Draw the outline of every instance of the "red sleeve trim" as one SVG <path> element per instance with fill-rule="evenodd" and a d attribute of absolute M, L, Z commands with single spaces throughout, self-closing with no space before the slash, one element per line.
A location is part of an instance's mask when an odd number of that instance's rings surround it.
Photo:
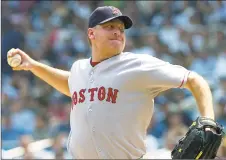
<path fill-rule="evenodd" d="M 191 72 L 184 74 L 184 76 L 180 86 L 177 88 L 181 88 L 183 85 L 185 81 L 185 77 L 188 78 L 188 77 L 190 73 Z"/>
<path fill-rule="evenodd" d="M 177 88 L 181 88 L 184 82 L 184 78 L 183 77 L 183 81 L 182 81 L 180 86 Z"/>

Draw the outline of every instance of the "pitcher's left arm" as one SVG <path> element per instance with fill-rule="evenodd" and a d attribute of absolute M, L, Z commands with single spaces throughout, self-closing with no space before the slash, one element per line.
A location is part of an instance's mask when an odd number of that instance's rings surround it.
<path fill-rule="evenodd" d="M 187 81 L 185 85 L 185 89 L 186 88 L 191 91 L 191 92 L 195 99 L 198 106 L 198 108 L 202 117 L 206 117 L 210 118 L 214 120 L 214 112 L 213 105 L 212 94 L 209 86 L 206 80 L 201 76 L 195 72 L 193 72 L 191 71 L 188 77 Z"/>

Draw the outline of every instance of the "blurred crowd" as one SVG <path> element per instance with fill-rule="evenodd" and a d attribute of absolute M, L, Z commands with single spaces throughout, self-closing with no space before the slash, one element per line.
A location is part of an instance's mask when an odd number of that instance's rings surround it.
<path fill-rule="evenodd" d="M 87 38 L 87 23 L 89 15 L 97 6 L 108 5 L 112 5 L 119 8 L 122 12 L 130 16 L 133 20 L 134 24 L 133 28 L 126 30 L 127 39 L 125 51 L 140 54 L 149 54 L 174 64 L 181 65 L 200 74 L 206 79 L 210 86 L 213 94 L 214 107 L 217 121 L 226 127 L 226 6 L 226 1 L 130 1 L 40 1 L 32 0 L 28 1 L 2 1 L 2 47 L 1 51 L 2 73 L 2 148 L 6 150 L 19 146 L 24 146 L 23 143 L 49 138 L 54 138 L 54 145 L 46 149 L 46 153 L 51 153 L 52 158 L 69 158 L 66 149 L 66 141 L 70 128 L 69 117 L 71 106 L 71 99 L 63 95 L 41 80 L 30 73 L 25 71 L 15 72 L 7 65 L 7 51 L 12 48 L 19 48 L 25 51 L 34 59 L 54 67 L 66 70 L 69 70 L 73 62 L 78 59 L 90 57 L 91 52 Z M 171 89 L 158 96 L 155 100 L 155 112 L 147 132 L 147 151 L 152 151 L 160 149 L 165 149 L 165 153 L 169 155 L 169 152 L 180 138 L 185 134 L 190 124 L 199 114 L 195 101 L 190 92 L 184 89 Z M 224 141 L 219 151 L 218 155 L 222 157 L 226 157 L 226 142 Z M 24 157 L 36 157 L 27 151 Z M 162 150 L 160 155 L 164 155 Z"/>

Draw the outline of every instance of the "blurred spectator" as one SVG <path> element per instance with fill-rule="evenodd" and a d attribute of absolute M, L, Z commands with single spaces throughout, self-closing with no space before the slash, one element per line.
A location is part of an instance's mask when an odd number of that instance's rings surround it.
<path fill-rule="evenodd" d="M 34 131 L 32 135 L 35 141 L 36 140 L 40 140 L 50 138 L 50 133 L 48 123 L 49 125 L 47 116 L 45 112 L 39 112 L 36 116 L 36 123 Z"/>
<path fill-rule="evenodd" d="M 20 128 L 13 128 L 12 126 L 11 117 L 10 119 L 10 114 L 6 115 L 5 114 L 2 118 L 2 140 L 19 140 L 20 136 L 24 134 L 23 130 Z"/>
<path fill-rule="evenodd" d="M 224 126 L 225 129 L 226 127 L 226 96 L 222 97 L 218 102 L 218 112 L 217 119 L 216 119 L 220 124 Z"/>
<path fill-rule="evenodd" d="M 226 50 L 222 52 L 217 56 L 216 67 L 214 71 L 215 71 L 214 74 L 217 78 L 221 77 L 222 76 L 226 76 L 226 69 L 225 71 L 226 63 Z"/>
<path fill-rule="evenodd" d="M 129 51 L 137 54 L 148 54 L 152 56 L 156 56 L 156 51 L 158 43 L 157 38 L 158 38 L 156 34 L 152 33 L 148 32 L 150 33 L 146 33 L 143 37 L 143 45 L 138 48 L 139 47 L 132 49 L 134 50 L 131 50 Z"/>
<path fill-rule="evenodd" d="M 18 146 L 19 144 L 18 142 L 22 135 L 26 134 L 25 133 L 22 128 L 13 128 L 11 120 L 10 114 L 6 115 L 5 114 L 2 118 L 2 127 L 1 136 L 3 147 L 3 148 L 7 150 L 11 148 L 11 147 Z"/>
<path fill-rule="evenodd" d="M 221 145 L 218 152 L 217 156 L 220 160 L 222 158 L 223 160 L 226 156 L 226 137 L 224 137 Z"/>
<path fill-rule="evenodd" d="M 172 25 L 172 22 L 168 19 L 166 19 L 163 24 L 161 28 L 158 33 L 159 33 L 159 37 L 161 41 L 169 47 L 170 52 L 174 54 L 175 53 L 178 51 L 178 47 L 180 47 L 178 43 L 179 43 L 180 34 L 178 29 Z M 172 43 L 173 42 L 175 43 Z"/>
<path fill-rule="evenodd" d="M 39 79 L 35 79 L 33 84 L 33 88 L 31 92 L 30 90 L 30 93 L 34 99 L 35 98 L 41 105 L 47 106 L 49 103 L 50 98 L 51 100 L 52 92 L 53 88 L 44 82 Z"/>
<path fill-rule="evenodd" d="M 24 155 L 23 153 L 22 159 L 34 159 L 36 158 L 34 154 L 32 152 L 30 147 L 29 149 L 29 144 L 33 142 L 33 138 L 29 135 L 25 135 L 21 137 L 20 140 L 20 145 L 23 149 L 24 151 Z"/>
<path fill-rule="evenodd" d="M 171 112 L 167 118 L 168 125 L 168 129 L 167 132 L 163 133 L 166 135 L 164 135 L 165 139 L 164 143 L 166 148 L 172 151 L 174 147 L 178 142 L 186 133 L 188 131 L 188 127 L 184 124 L 183 120 L 182 115 L 180 112 Z M 172 138 L 173 137 L 175 138 Z"/>
<path fill-rule="evenodd" d="M 62 116 L 61 122 L 55 115 L 54 117 L 56 118 L 50 119 L 53 121 L 57 119 L 58 119 L 59 122 L 57 123 L 50 123 L 52 124 L 51 129 L 52 127 L 51 134 L 54 136 L 56 136 L 60 134 L 64 134 L 68 135 L 70 131 L 70 118 L 69 114 L 70 116 L 71 107 L 71 103 L 66 103 L 63 109 L 64 109 L 65 116 L 63 118 Z"/>
<path fill-rule="evenodd" d="M 55 138 L 53 142 L 53 144 L 51 148 L 50 147 L 49 151 L 54 154 L 55 159 L 66 159 L 71 158 L 69 154 L 64 152 L 64 151 L 66 147 L 67 134 L 61 133 L 62 134 L 58 134 Z"/>
<path fill-rule="evenodd" d="M 2 63 L 2 72 L 5 73 L 11 74 L 12 72 L 12 71 L 7 62 L 7 52 L 12 48 L 23 48 L 24 46 L 24 36 L 20 29 L 21 29 L 20 26 L 17 26 L 13 24 L 12 23 L 9 19 L 5 18 L 3 20 L 3 30 L 1 46 L 2 46 L 1 52 L 2 51 L 1 55 Z"/>
<path fill-rule="evenodd" d="M 212 12 L 209 16 L 209 21 L 207 22 L 211 23 L 215 23 L 224 22 L 226 21 L 226 5 L 224 1 L 223 2 L 221 1 L 217 1 L 215 2 L 209 2 L 213 8 Z"/>
<path fill-rule="evenodd" d="M 222 153 L 222 155 L 221 156 L 225 158 L 226 156 L 226 146 L 224 141 L 224 145 L 221 147 Z"/>
<path fill-rule="evenodd" d="M 155 115 L 154 114 L 147 130 L 147 134 L 149 135 L 149 134 L 154 136 L 154 137 L 159 139 L 162 138 L 162 137 L 164 133 L 167 129 L 167 126 L 165 122 L 164 124 L 164 120 L 157 121 L 157 119 Z"/>
<path fill-rule="evenodd" d="M 32 134 L 34 130 L 35 126 L 35 119 L 36 115 L 31 110 L 26 108 L 25 105 L 25 100 L 21 99 L 17 100 L 14 100 L 12 104 L 10 112 L 11 112 L 11 119 L 12 127 L 15 129 L 22 129 L 25 133 L 30 134 Z M 27 125 L 24 125 L 25 124 Z"/>
<path fill-rule="evenodd" d="M 211 82 L 215 80 L 213 78 L 214 76 L 214 71 L 216 64 L 216 57 L 209 55 L 208 54 L 203 52 L 199 52 L 197 55 L 197 58 L 193 60 L 189 69 L 198 73 L 206 79 Z"/>
<path fill-rule="evenodd" d="M 226 75 L 221 76 L 219 79 L 219 83 L 220 81 L 218 88 L 216 88 L 216 90 L 214 92 L 214 98 L 216 101 L 220 101 L 220 99 L 226 97 Z"/>

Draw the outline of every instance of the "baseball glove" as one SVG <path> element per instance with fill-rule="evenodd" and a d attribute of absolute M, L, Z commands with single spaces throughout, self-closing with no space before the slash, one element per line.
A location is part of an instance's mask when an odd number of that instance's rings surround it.
<path fill-rule="evenodd" d="M 192 124 L 189 128 L 189 129 L 185 136 L 180 139 L 178 144 L 175 147 L 171 153 L 172 160 L 173 159 L 214 159 L 221 144 L 223 137 L 224 133 L 223 130 L 223 126 L 219 125 L 218 123 L 211 119 L 202 117 L 198 117 Z M 207 131 L 206 132 L 205 128 L 211 128 L 215 130 L 217 132 L 212 132 L 211 130 Z"/>

